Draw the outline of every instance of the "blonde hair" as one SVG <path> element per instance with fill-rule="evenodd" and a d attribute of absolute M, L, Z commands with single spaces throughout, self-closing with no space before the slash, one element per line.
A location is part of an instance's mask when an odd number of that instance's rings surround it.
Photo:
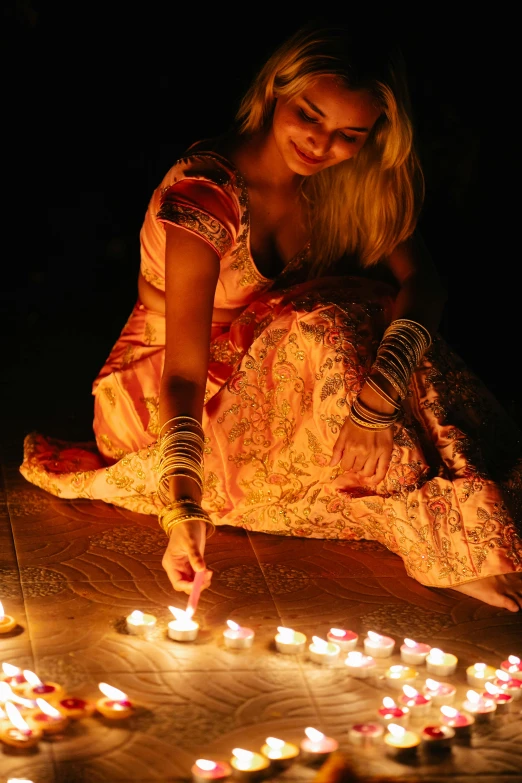
<path fill-rule="evenodd" d="M 382 111 L 364 145 L 354 157 L 302 179 L 301 189 L 308 208 L 312 254 L 311 276 L 321 275 L 343 256 L 354 256 L 367 268 L 389 255 L 398 244 L 411 236 L 415 228 L 424 197 L 424 183 L 420 163 L 414 147 L 414 137 L 409 95 L 404 64 L 399 50 L 362 41 L 343 27 L 318 27 L 312 23 L 302 28 L 278 48 L 261 69 L 241 101 L 236 117 L 241 134 L 251 134 L 267 126 L 271 121 L 276 101 L 279 97 L 292 98 L 303 92 L 319 75 L 335 76 L 350 90 L 368 90 Z"/>

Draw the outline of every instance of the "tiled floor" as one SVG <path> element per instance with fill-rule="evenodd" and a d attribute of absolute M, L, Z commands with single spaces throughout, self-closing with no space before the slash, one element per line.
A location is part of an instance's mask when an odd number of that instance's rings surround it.
<path fill-rule="evenodd" d="M 470 745 L 455 745 L 448 757 L 433 761 L 421 753 L 414 762 L 404 763 L 389 759 L 381 746 L 370 752 L 351 748 L 347 738 L 350 724 L 373 719 L 384 695 L 390 695 L 381 674 L 399 655 L 383 660 L 375 677 L 366 681 L 349 678 L 342 661 L 327 669 L 309 661 L 306 653 L 296 657 L 278 654 L 272 640 L 279 624 L 324 637 L 330 626 L 349 627 L 362 635 L 367 629 L 393 636 L 400 644 L 406 635 L 440 647 L 459 656 L 458 672 L 448 679 L 458 686 L 458 700 L 466 694 L 465 667 L 479 660 L 496 666 L 510 654 L 520 654 L 522 616 L 491 608 L 457 593 L 426 589 L 405 575 L 401 560 L 377 544 L 285 539 L 222 527 L 208 545 L 207 560 L 214 573 L 211 588 L 202 594 L 196 617 L 202 627 L 196 643 L 177 643 L 166 637 L 166 624 L 172 617 L 168 605 L 185 608 L 186 596 L 172 592 L 161 564 L 164 540 L 155 520 L 97 502 L 59 500 L 25 482 L 18 472 L 20 442 L 14 429 L 4 446 L 0 512 L 0 596 L 5 610 L 19 621 L 14 632 L 0 636 L 0 660 L 35 671 L 41 679 L 60 683 L 70 695 L 95 700 L 101 696 L 97 683 L 106 682 L 126 692 L 138 707 L 133 718 L 115 723 L 96 715 L 70 724 L 62 736 L 41 742 L 33 752 L 14 752 L 1 742 L 0 783 L 17 776 L 38 783 L 181 783 L 190 780 L 190 767 L 198 757 L 227 760 L 235 746 L 257 751 L 269 735 L 299 743 L 309 725 L 337 739 L 342 750 L 368 782 L 385 773 L 395 780 L 509 783 L 522 780 L 522 699 L 510 713 L 475 731 Z M 228 618 L 256 630 L 253 649 L 233 652 L 223 646 L 222 633 Z M 159 623 L 149 639 L 137 638 L 126 633 L 124 619 L 134 608 L 154 613 Z M 270 781 L 315 781 L 319 769 L 297 762 L 283 773 L 270 775 Z M 420 668 L 419 687 L 427 673 Z"/>

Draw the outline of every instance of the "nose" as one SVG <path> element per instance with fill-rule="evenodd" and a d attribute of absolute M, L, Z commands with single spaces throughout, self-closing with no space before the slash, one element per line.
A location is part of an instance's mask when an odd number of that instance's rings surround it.
<path fill-rule="evenodd" d="M 310 129 L 307 137 L 307 141 L 310 145 L 310 147 L 318 157 L 322 157 L 328 154 L 331 144 L 331 140 L 329 134 L 323 131 L 318 128 Z"/>

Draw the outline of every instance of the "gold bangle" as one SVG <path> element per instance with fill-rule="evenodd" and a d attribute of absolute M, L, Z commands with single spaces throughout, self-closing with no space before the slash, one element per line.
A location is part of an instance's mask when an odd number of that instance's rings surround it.
<path fill-rule="evenodd" d="M 385 401 L 392 405 L 396 410 L 400 412 L 401 408 L 400 404 L 395 400 L 383 389 L 379 385 L 371 376 L 367 376 L 365 381 L 375 392 L 377 394 Z"/>

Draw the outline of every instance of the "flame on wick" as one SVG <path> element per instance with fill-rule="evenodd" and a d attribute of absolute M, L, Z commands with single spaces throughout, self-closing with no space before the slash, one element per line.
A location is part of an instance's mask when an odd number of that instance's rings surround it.
<path fill-rule="evenodd" d="M 460 712 L 456 709 L 452 707 L 445 705 L 440 707 L 440 712 L 444 715 L 449 718 L 454 718 L 458 716 Z"/>
<path fill-rule="evenodd" d="M 60 712 L 46 701 L 43 699 L 39 698 L 35 700 L 37 704 L 42 713 L 54 718 L 61 718 L 62 716 Z"/>
<path fill-rule="evenodd" d="M 1 601 L 0 602 L 0 620 L 2 620 L 4 618 L 5 614 L 3 607 L 3 605 Z"/>
<path fill-rule="evenodd" d="M 6 676 L 10 677 L 21 674 L 22 670 L 18 667 L 8 663 L 4 662 L 2 666 L 3 671 Z"/>
<path fill-rule="evenodd" d="M 203 771 L 212 771 L 217 768 L 218 765 L 214 762 L 209 760 L 203 759 L 197 759 L 195 763 L 196 766 Z"/>
<path fill-rule="evenodd" d="M 5 682 L 0 682 L 0 701 L 5 702 L 12 699 L 15 696 L 9 684 Z"/>
<path fill-rule="evenodd" d="M 437 648 L 432 648 L 429 655 L 431 662 L 437 664 L 443 663 L 445 653 L 441 649 Z"/>
<path fill-rule="evenodd" d="M 432 691 L 437 691 L 440 686 L 442 684 L 430 678 L 427 678 L 425 682 L 426 685 L 428 689 Z"/>
<path fill-rule="evenodd" d="M 475 663 L 473 669 L 474 667 L 474 675 L 479 676 L 484 676 L 484 672 L 486 668 L 486 664 L 484 663 Z"/>
<path fill-rule="evenodd" d="M 251 762 L 254 756 L 253 752 L 244 749 L 238 748 L 233 748 L 232 753 L 236 758 L 236 765 L 239 770 L 248 770 Z"/>
<path fill-rule="evenodd" d="M 122 691 L 107 684 L 102 682 L 98 686 L 100 690 L 105 696 L 111 700 L 118 701 L 125 701 L 128 699 L 127 694 Z"/>
<path fill-rule="evenodd" d="M 390 723 L 387 727 L 388 731 L 396 738 L 402 738 L 406 732 L 406 729 L 398 724 Z"/>
<path fill-rule="evenodd" d="M 32 783 L 34 782 L 28 779 L 10 778 L 9 778 L 7 782 L 8 783 Z"/>
<path fill-rule="evenodd" d="M 339 637 L 345 636 L 345 632 L 343 629 L 331 628 L 329 632 L 331 635 Z"/>
<path fill-rule="evenodd" d="M 175 618 L 175 620 L 183 626 L 190 628 L 192 624 L 191 619 L 194 613 L 194 609 L 192 607 L 188 607 L 187 610 L 182 610 L 172 606 L 168 606 L 169 610 L 171 611 Z"/>
<path fill-rule="evenodd" d="M 314 743 L 320 742 L 326 736 L 321 732 L 312 727 L 307 727 L 304 731 L 307 737 Z"/>
<path fill-rule="evenodd" d="M 266 737 L 265 743 L 273 750 L 280 750 L 285 746 L 285 741 L 274 737 Z"/>
<path fill-rule="evenodd" d="M 33 672 L 29 670 L 23 670 L 23 674 L 26 680 L 32 688 L 33 687 L 43 684 L 38 676 Z"/>
<path fill-rule="evenodd" d="M 500 669 L 496 669 L 496 674 L 497 678 L 501 680 L 505 683 L 509 682 L 510 678 L 509 674 Z"/>
<path fill-rule="evenodd" d="M 240 627 L 240 625 L 235 622 L 231 620 L 227 620 L 227 624 L 230 629 L 234 631 L 238 631 Z"/>
<path fill-rule="evenodd" d="M 414 688 L 408 684 L 404 684 L 402 689 L 405 695 L 410 698 L 413 698 L 417 696 L 419 692 Z"/>
<path fill-rule="evenodd" d="M 406 670 L 407 667 L 403 667 L 402 665 L 398 664 L 390 667 L 389 672 L 389 676 L 393 678 L 399 678 L 402 672 Z"/>
<path fill-rule="evenodd" d="M 30 731 L 30 727 L 24 719 L 15 705 L 8 700 L 5 704 L 5 709 L 8 717 L 11 722 L 19 731 L 26 732 Z"/>
<path fill-rule="evenodd" d="M 349 651 L 346 658 L 346 663 L 356 666 L 361 664 L 363 660 L 363 654 L 359 651 Z"/>
<path fill-rule="evenodd" d="M 295 630 L 285 627 L 277 627 L 278 633 L 280 637 L 280 641 L 284 643 L 290 643 L 294 641 Z"/>
<path fill-rule="evenodd" d="M 385 638 L 381 635 L 372 631 L 367 631 L 367 635 L 370 640 L 375 643 L 378 643 L 384 639 Z"/>
<path fill-rule="evenodd" d="M 395 708 L 396 704 L 393 698 L 387 696 L 383 698 L 382 703 L 385 708 L 390 709 Z"/>
<path fill-rule="evenodd" d="M 408 647 L 413 649 L 414 648 L 417 646 L 417 642 L 413 640 L 408 638 L 404 638 L 404 644 Z"/>
<path fill-rule="evenodd" d="M 144 619 L 144 614 L 142 611 L 138 610 L 134 610 L 131 614 L 128 619 L 129 622 L 136 625 L 142 624 Z"/>
<path fill-rule="evenodd" d="M 312 636 L 313 644 L 318 648 L 320 652 L 325 652 L 328 646 L 328 642 L 325 640 L 321 638 L 316 636 Z"/>
<path fill-rule="evenodd" d="M 511 656 L 508 656 L 508 662 L 512 665 L 516 665 L 516 666 L 520 664 L 521 660 L 519 657 L 513 655 L 509 655 Z"/>
<path fill-rule="evenodd" d="M 501 689 L 492 683 L 486 681 L 485 685 L 485 689 L 490 695 L 494 696 L 499 694 Z"/>
<path fill-rule="evenodd" d="M 477 704 L 481 701 L 481 697 L 480 694 L 473 690 L 468 690 L 466 694 L 468 701 L 473 704 Z"/>

